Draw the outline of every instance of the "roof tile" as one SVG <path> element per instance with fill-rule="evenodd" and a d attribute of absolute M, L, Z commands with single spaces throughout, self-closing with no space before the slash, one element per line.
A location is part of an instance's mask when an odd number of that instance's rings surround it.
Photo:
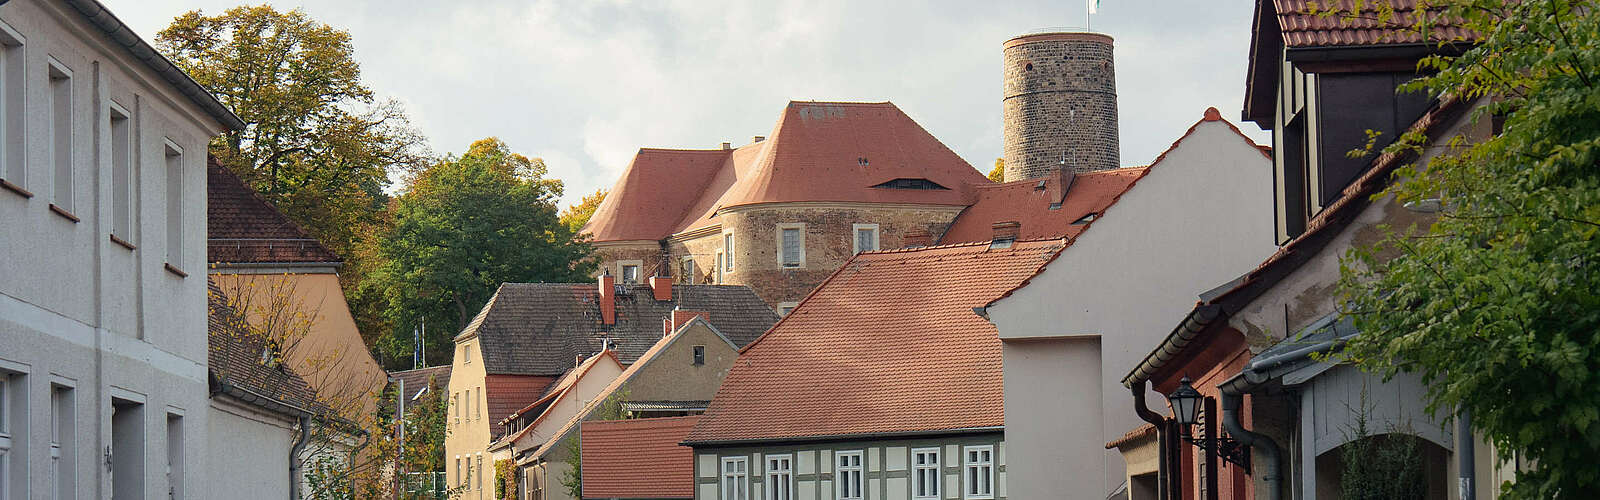
<path fill-rule="evenodd" d="M 582 498 L 633 499 L 694 498 L 694 473 L 693 450 L 678 444 L 701 417 L 696 416 L 584 422 L 580 434 L 583 478 L 582 482 Z"/>

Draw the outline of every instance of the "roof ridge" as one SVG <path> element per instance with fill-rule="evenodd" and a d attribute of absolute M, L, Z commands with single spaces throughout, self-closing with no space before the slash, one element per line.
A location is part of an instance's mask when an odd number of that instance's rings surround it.
<path fill-rule="evenodd" d="M 906 247 L 865 251 L 860 252 L 854 257 L 845 263 L 845 267 L 855 261 L 856 257 L 863 256 L 917 252 L 927 250 L 945 249 L 972 246 L 990 246 L 994 243 L 991 239 L 984 241 L 975 241 L 913 247 Z M 1060 237 L 1047 237 L 1043 238 L 1023 239 L 1014 240 L 1017 244 L 1026 243 L 1033 243 L 1056 240 L 1062 240 L 1067 239 Z"/>
<path fill-rule="evenodd" d="M 789 106 L 800 104 L 817 104 L 870 107 L 882 107 L 887 106 L 892 107 L 896 107 L 890 100 L 878 101 L 850 101 L 800 100 L 790 99 Z"/>

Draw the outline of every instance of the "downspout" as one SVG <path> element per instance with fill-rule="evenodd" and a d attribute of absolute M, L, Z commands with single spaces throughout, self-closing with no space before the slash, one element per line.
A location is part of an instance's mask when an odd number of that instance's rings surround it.
<path fill-rule="evenodd" d="M 1161 415 L 1149 409 L 1145 402 L 1146 381 L 1139 381 L 1130 388 L 1133 394 L 1135 411 L 1140 418 L 1154 426 L 1157 431 L 1158 457 L 1157 483 L 1158 491 L 1158 500 L 1168 500 L 1169 494 L 1169 485 L 1173 471 L 1168 470 L 1168 440 L 1172 438 L 1166 424 L 1166 419 Z"/>
<path fill-rule="evenodd" d="M 1275 441 L 1267 436 L 1252 432 L 1244 428 L 1240 421 L 1243 394 L 1248 393 L 1266 378 L 1247 368 L 1229 379 L 1218 387 L 1220 391 L 1223 410 L 1223 423 L 1230 436 L 1242 444 L 1260 451 L 1264 462 L 1263 480 L 1268 490 L 1266 498 L 1270 500 L 1280 500 L 1282 496 L 1282 475 L 1280 461 L 1280 449 Z M 1259 378 L 1253 382 L 1250 378 Z"/>
<path fill-rule="evenodd" d="M 1470 409 L 1462 408 L 1457 416 L 1456 422 L 1457 446 L 1456 453 L 1458 461 L 1459 495 L 1462 500 L 1472 500 L 1476 499 L 1475 490 L 1475 442 L 1472 430 Z"/>
<path fill-rule="evenodd" d="M 289 460 L 290 500 L 300 500 L 301 496 L 300 470 L 301 464 L 299 457 L 307 445 L 309 439 L 311 419 L 309 415 L 301 415 L 299 419 L 299 436 L 290 451 Z"/>

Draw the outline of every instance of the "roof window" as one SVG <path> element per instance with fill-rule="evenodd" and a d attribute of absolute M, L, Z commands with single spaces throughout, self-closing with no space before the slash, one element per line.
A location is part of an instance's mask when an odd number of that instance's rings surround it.
<path fill-rule="evenodd" d="M 950 189 L 925 178 L 899 178 L 872 186 L 873 188 L 890 189 L 929 190 L 947 190 Z"/>
<path fill-rule="evenodd" d="M 1083 216 L 1076 221 L 1072 222 L 1072 225 L 1084 225 L 1094 221 L 1098 218 L 1098 213 L 1091 212 Z"/>

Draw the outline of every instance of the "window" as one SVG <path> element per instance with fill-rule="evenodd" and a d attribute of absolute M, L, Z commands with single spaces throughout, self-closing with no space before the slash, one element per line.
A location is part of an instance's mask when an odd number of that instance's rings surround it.
<path fill-rule="evenodd" d="M 864 500 L 863 487 L 863 451 L 841 451 L 836 454 L 836 480 L 839 500 Z"/>
<path fill-rule="evenodd" d="M 713 268 L 715 272 L 715 277 L 714 284 L 723 284 L 724 280 L 724 271 L 725 253 L 719 249 L 715 255 L 715 261 L 713 264 Z"/>
<path fill-rule="evenodd" d="M 178 500 L 183 498 L 183 458 L 182 447 L 183 439 L 182 416 L 174 413 L 168 413 L 166 420 L 167 441 L 166 476 L 168 482 L 169 500 Z"/>
<path fill-rule="evenodd" d="M 634 284 L 639 282 L 639 265 L 628 265 L 624 264 L 621 268 L 622 283 L 627 284 Z"/>
<path fill-rule="evenodd" d="M 912 489 L 913 499 L 920 500 L 937 500 L 940 496 L 940 448 L 920 448 L 912 450 L 913 456 L 913 466 Z"/>
<path fill-rule="evenodd" d="M 133 168 L 134 162 L 132 148 L 133 143 L 131 114 L 125 109 L 111 101 L 109 105 L 109 120 L 112 179 L 112 211 L 113 217 L 111 235 L 126 243 L 132 242 L 132 200 L 134 195 Z"/>
<path fill-rule="evenodd" d="M 748 500 L 747 459 L 743 457 L 723 457 L 721 461 L 721 479 L 722 500 Z"/>
<path fill-rule="evenodd" d="M 768 455 L 766 459 L 766 480 L 765 484 L 766 500 L 793 500 L 792 455 Z"/>
<path fill-rule="evenodd" d="M 52 411 L 50 445 L 52 484 L 56 491 L 55 498 L 74 498 L 76 483 L 74 453 L 76 449 L 74 435 L 75 412 L 72 388 L 52 383 L 51 406 Z"/>
<path fill-rule="evenodd" d="M 805 247 L 804 234 L 805 228 L 804 224 L 794 223 L 778 224 L 778 234 L 779 262 L 782 267 L 791 268 L 805 267 Z"/>
<path fill-rule="evenodd" d="M 113 500 L 129 500 L 143 498 L 145 473 L 145 429 L 142 403 L 113 397 L 112 404 L 112 436 L 111 459 Z"/>
<path fill-rule="evenodd" d="M 778 311 L 777 311 L 780 316 L 786 316 L 794 310 L 798 306 L 798 302 L 782 302 L 778 304 Z"/>
<path fill-rule="evenodd" d="M 725 254 L 725 258 L 723 264 L 723 270 L 726 272 L 734 272 L 735 241 L 733 233 L 728 232 L 723 234 L 724 241 L 724 245 L 723 249 Z"/>
<path fill-rule="evenodd" d="M 462 468 L 462 461 L 459 455 L 454 458 L 454 467 L 453 471 L 455 476 L 455 484 L 459 486 L 462 483 L 464 476 Z"/>
<path fill-rule="evenodd" d="M 471 479 L 473 471 L 472 457 L 469 455 L 465 460 L 465 474 L 461 477 L 462 487 L 465 488 L 471 488 L 472 483 Z"/>
<path fill-rule="evenodd" d="M 692 347 L 693 353 L 692 364 L 696 366 L 704 365 L 705 361 L 705 346 L 701 345 L 696 345 Z"/>
<path fill-rule="evenodd" d="M 696 273 L 695 264 L 692 256 L 686 256 L 680 259 L 679 277 L 680 276 L 679 282 L 685 284 L 695 284 L 696 280 Z"/>
<path fill-rule="evenodd" d="M 476 466 L 474 480 L 475 484 L 474 489 L 482 489 L 483 485 L 484 465 L 481 453 L 476 456 Z"/>
<path fill-rule="evenodd" d="M 27 416 L 26 377 L 21 374 L 0 371 L 0 499 L 27 498 L 27 481 L 20 478 L 26 478 L 28 433 L 26 428 Z"/>
<path fill-rule="evenodd" d="M 27 114 L 24 108 L 25 62 L 22 36 L 0 22 L 0 179 L 5 179 L 5 183 L 20 190 L 25 184 L 26 161 L 24 147 L 24 121 Z"/>
<path fill-rule="evenodd" d="M 985 445 L 964 447 L 964 480 L 965 484 L 964 499 L 993 499 L 993 446 Z"/>
<path fill-rule="evenodd" d="M 72 71 L 52 58 L 48 63 L 49 129 L 50 136 L 49 151 L 50 164 L 54 171 L 53 204 L 63 210 L 70 212 L 73 207 L 73 110 Z"/>
<path fill-rule="evenodd" d="M 879 228 L 878 224 L 854 224 L 853 227 L 854 236 L 853 247 L 855 253 L 879 250 Z"/>
<path fill-rule="evenodd" d="M 184 237 L 183 232 L 183 150 L 169 141 L 165 144 L 166 178 L 166 230 L 167 240 L 166 256 L 167 264 L 181 268 L 183 255 L 182 250 Z"/>
<path fill-rule="evenodd" d="M 471 350 L 469 346 L 463 344 L 462 349 L 462 354 L 464 359 L 464 363 L 471 363 Z"/>
<path fill-rule="evenodd" d="M 456 393 L 452 395 L 452 400 L 450 405 L 452 409 L 452 415 L 455 423 L 459 424 L 460 422 L 461 414 L 460 393 Z"/>

